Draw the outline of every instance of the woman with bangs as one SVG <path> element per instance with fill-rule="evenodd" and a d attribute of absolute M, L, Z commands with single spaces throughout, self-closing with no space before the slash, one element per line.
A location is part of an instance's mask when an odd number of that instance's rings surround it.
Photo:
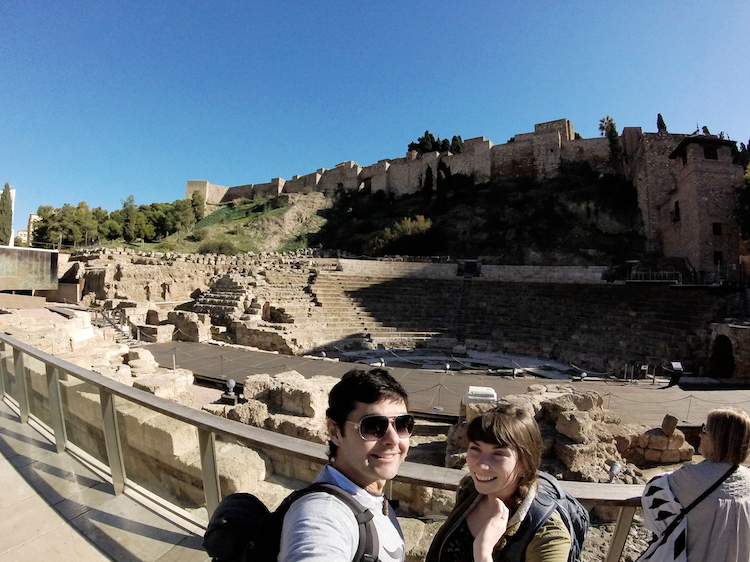
<path fill-rule="evenodd" d="M 664 544 L 672 559 L 689 562 L 708 561 L 750 561 L 750 468 L 741 465 L 747 463 L 750 450 L 750 415 L 745 411 L 731 406 L 710 411 L 702 428 L 698 451 L 705 459 L 699 463 L 686 465 L 674 472 L 660 475 L 649 481 L 642 499 L 644 520 L 647 526 L 659 536 L 639 560 L 651 560 L 651 551 Z M 664 516 L 665 513 L 677 514 L 674 518 Z"/>
<path fill-rule="evenodd" d="M 435 536 L 425 562 L 494 562 L 524 560 L 528 562 L 567 562 L 571 546 L 571 535 L 556 510 L 542 525 L 524 550 L 513 541 L 531 515 L 531 510 L 538 491 L 537 474 L 541 460 L 542 440 L 536 420 L 525 410 L 514 405 L 504 404 L 471 420 L 467 428 L 468 449 L 467 460 L 470 475 L 463 479 L 457 493 L 456 507 Z"/>

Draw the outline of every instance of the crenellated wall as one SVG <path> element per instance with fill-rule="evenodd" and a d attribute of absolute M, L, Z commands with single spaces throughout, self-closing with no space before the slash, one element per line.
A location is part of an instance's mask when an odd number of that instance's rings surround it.
<path fill-rule="evenodd" d="M 734 190 L 742 174 L 741 166 L 733 165 L 729 149 L 735 143 L 709 136 L 660 133 L 643 133 L 640 127 L 625 127 L 621 136 L 625 159 L 625 174 L 635 184 L 648 250 L 651 254 L 687 258 L 697 270 L 707 270 L 717 251 L 721 253 L 721 262 L 736 269 L 739 251 L 736 222 L 733 217 Z M 186 197 L 196 190 L 203 192 L 209 204 L 224 203 L 242 197 L 252 198 L 257 195 L 277 195 L 283 192 L 324 191 L 343 189 L 350 191 L 366 190 L 397 195 L 413 194 L 422 189 L 431 169 L 433 182 L 437 180 L 439 163 L 446 165 L 452 174 L 465 174 L 476 184 L 499 180 L 525 177 L 539 179 L 557 176 L 562 162 L 584 162 L 600 173 L 614 173 L 610 159 L 609 141 L 604 137 L 588 139 L 576 138 L 572 123 L 565 119 L 536 124 L 534 132 L 518 134 L 504 144 L 496 145 L 482 136 L 464 141 L 464 152 L 458 154 L 433 152 L 422 154 L 410 150 L 404 158 L 382 160 L 372 165 L 363 167 L 352 161 L 344 162 L 329 170 L 322 168 L 311 174 L 296 176 L 289 182 L 277 177 L 268 184 L 255 184 L 227 188 L 202 181 L 187 181 Z M 724 143 L 720 159 L 705 165 L 699 170 L 700 180 L 690 179 L 671 154 L 686 138 L 708 143 L 712 138 Z M 707 233 L 705 216 L 696 228 L 685 222 L 676 229 L 673 223 L 675 201 L 693 216 L 711 215 L 711 222 L 721 223 L 724 228 L 721 245 Z M 726 267 L 720 277 L 724 280 L 728 271 Z"/>

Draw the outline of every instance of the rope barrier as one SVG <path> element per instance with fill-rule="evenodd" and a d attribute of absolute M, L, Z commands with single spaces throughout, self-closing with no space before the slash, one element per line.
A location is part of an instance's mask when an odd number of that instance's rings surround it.
<path fill-rule="evenodd" d="M 411 364 L 418 365 L 422 365 L 425 363 L 421 362 L 417 362 L 406 359 L 399 356 L 392 350 L 387 350 L 394 356 L 400 360 Z"/>
<path fill-rule="evenodd" d="M 595 372 L 581 368 L 577 366 L 572 363 L 569 363 L 570 366 L 575 369 L 583 373 L 584 372 L 591 375 L 596 376 L 612 376 L 616 373 L 614 371 L 608 372 Z"/>

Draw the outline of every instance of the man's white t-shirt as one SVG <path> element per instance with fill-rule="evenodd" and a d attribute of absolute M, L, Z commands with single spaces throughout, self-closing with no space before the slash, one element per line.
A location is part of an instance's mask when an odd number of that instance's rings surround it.
<path fill-rule="evenodd" d="M 332 495 L 324 492 L 317 492 L 306 495 L 294 502 L 284 518 L 278 562 L 352 562 L 359 543 L 359 526 L 351 509 Z M 405 546 L 402 532 L 393 509 L 388 508 L 388 516 L 383 513 L 383 497 L 374 495 L 355 484 L 328 464 L 317 477 L 315 481 L 334 484 L 353 495 L 360 504 L 372 512 L 380 546 L 378 555 L 380 562 L 403 562 L 405 558 Z"/>

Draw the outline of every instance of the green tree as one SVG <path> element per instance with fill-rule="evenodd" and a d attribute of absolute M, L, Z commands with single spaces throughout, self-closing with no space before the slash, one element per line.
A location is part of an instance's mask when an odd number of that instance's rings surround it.
<path fill-rule="evenodd" d="M 88 245 L 89 243 L 99 239 L 99 223 L 96 216 L 94 214 L 89 208 L 86 202 L 80 201 L 76 211 L 75 221 L 82 235 L 84 244 Z"/>
<path fill-rule="evenodd" d="M 622 173 L 624 166 L 624 151 L 620 137 L 617 131 L 617 127 L 615 121 L 608 115 L 599 121 L 599 129 L 602 135 L 608 139 L 610 152 L 610 164 L 617 173 Z"/>
<path fill-rule="evenodd" d="M 661 114 L 659 113 L 657 117 L 657 129 L 658 133 L 668 133 L 667 127 L 665 123 Z"/>
<path fill-rule="evenodd" d="M 203 195 L 198 191 L 194 191 L 191 196 L 191 200 L 193 211 L 196 221 L 200 221 L 204 217 L 205 211 L 205 201 Z"/>
<path fill-rule="evenodd" d="M 126 199 L 122 201 L 123 208 L 122 209 L 124 213 L 123 232 L 124 237 L 127 242 L 132 242 L 136 240 L 137 236 L 136 228 L 137 228 L 136 224 L 138 213 L 138 209 L 135 204 L 134 195 L 130 194 Z"/>
<path fill-rule="evenodd" d="M 426 169 L 424 183 L 422 188 L 425 194 L 431 194 L 434 188 L 434 175 L 431 166 L 427 166 L 427 171 Z"/>
<path fill-rule="evenodd" d="M 450 151 L 455 154 L 463 153 L 464 149 L 464 143 L 461 136 L 453 136 L 451 143 Z"/>
<path fill-rule="evenodd" d="M 123 228 L 122 224 L 111 218 L 109 218 L 102 224 L 102 234 L 109 240 L 115 240 L 122 237 L 123 232 Z"/>
<path fill-rule="evenodd" d="M 6 182 L 0 198 L 0 245 L 4 245 L 6 246 L 10 243 L 12 232 L 12 204 L 9 184 Z"/>

